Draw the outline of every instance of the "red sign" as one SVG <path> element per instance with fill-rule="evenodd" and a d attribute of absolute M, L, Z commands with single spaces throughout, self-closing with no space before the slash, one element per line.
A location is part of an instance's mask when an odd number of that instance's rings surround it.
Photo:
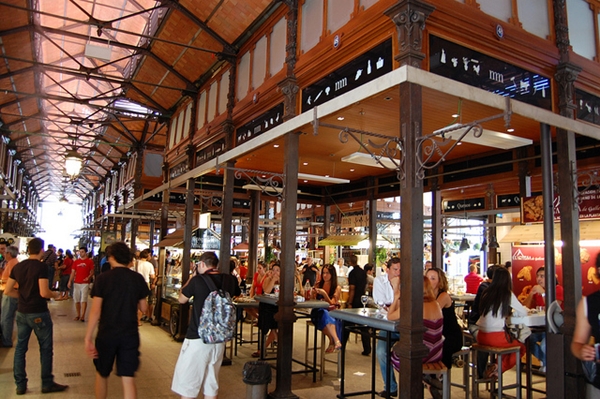
<path fill-rule="evenodd" d="M 531 245 L 525 246 L 513 245 L 511 258 L 512 262 L 513 284 L 513 291 L 520 301 L 524 300 L 533 286 L 537 284 L 536 279 L 537 270 L 545 264 L 544 249 L 544 245 Z M 595 260 L 600 252 L 600 247 L 584 246 L 580 247 L 580 261 L 581 267 L 583 295 L 588 295 L 596 291 L 600 290 L 600 279 L 596 275 Z M 560 248 L 555 248 L 555 261 L 556 273 L 558 276 L 558 283 L 562 286 L 562 256 Z"/>
<path fill-rule="evenodd" d="M 579 219 L 583 220 L 600 219 L 600 189 L 588 190 L 580 193 L 578 200 L 579 212 Z M 521 223 L 525 224 L 530 223 L 542 223 L 544 219 L 543 196 L 539 196 L 525 197 L 521 199 Z M 560 204 L 560 197 L 555 196 L 553 202 L 553 217 L 555 221 L 560 221 L 560 216 L 559 206 Z"/>

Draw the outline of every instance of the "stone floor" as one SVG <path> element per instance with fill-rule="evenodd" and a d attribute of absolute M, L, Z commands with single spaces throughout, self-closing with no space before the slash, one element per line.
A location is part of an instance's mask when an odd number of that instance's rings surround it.
<path fill-rule="evenodd" d="M 54 374 L 57 383 L 69 385 L 69 389 L 63 393 L 53 395 L 62 399 L 79 398 L 93 398 L 95 370 L 91 360 L 85 354 L 83 344 L 86 324 L 74 321 L 74 304 L 70 301 L 50 302 L 50 309 L 54 323 Z M 171 379 L 181 344 L 173 340 L 169 334 L 162 328 L 145 323 L 140 329 L 141 341 L 141 365 L 136 377 L 139 398 L 177 398 L 170 390 Z M 247 361 L 255 360 L 250 356 L 256 349 L 255 345 L 246 344 L 238 348 L 238 353 L 233 359 L 232 365 L 221 367 L 219 399 L 237 399 L 246 397 L 246 386 L 242 380 L 242 368 Z M 301 398 L 335 398 L 339 391 L 339 382 L 334 364 L 327 364 L 326 371 L 322 381 L 312 382 L 312 375 L 294 374 L 292 380 L 292 392 Z M 347 349 L 346 392 L 369 389 L 370 379 L 370 359 L 360 355 L 363 346 L 351 336 Z M 27 368 L 29 379 L 29 389 L 24 398 L 53 397 L 41 394 L 39 355 L 37 340 L 32 337 L 27 357 Z M 12 370 L 14 349 L 8 348 L 0 348 L 0 397 L 6 399 L 16 397 Z M 304 359 L 305 321 L 300 319 L 296 324 L 294 336 L 294 354 L 296 358 Z M 113 375 L 109 379 L 109 398 L 123 397 L 120 379 Z M 465 392 L 459 388 L 453 386 L 451 394 L 452 398 L 465 398 Z M 453 381 L 462 381 L 462 369 L 453 367 Z M 378 371 L 376 378 L 378 389 L 382 389 L 382 381 Z M 513 370 L 505 374 L 508 379 L 514 380 L 515 374 Z M 269 391 L 273 391 L 275 387 L 274 376 L 273 381 L 269 386 Z M 250 324 L 244 323 L 245 332 L 249 334 Z M 535 386 L 543 389 L 545 385 L 544 380 Z M 480 394 L 485 398 L 489 398 L 489 393 L 484 391 Z M 534 398 L 545 397 L 540 394 L 534 394 Z M 425 392 L 425 398 L 431 398 L 429 392 Z M 369 398 L 368 394 L 360 397 Z"/>

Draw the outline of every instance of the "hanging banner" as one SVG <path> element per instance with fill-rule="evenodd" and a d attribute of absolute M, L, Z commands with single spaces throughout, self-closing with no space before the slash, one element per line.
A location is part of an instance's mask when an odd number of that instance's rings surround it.
<path fill-rule="evenodd" d="M 368 227 L 369 223 L 369 215 L 351 215 L 349 216 L 343 216 L 341 222 L 341 227 L 344 228 L 367 227 Z"/>
<path fill-rule="evenodd" d="M 537 284 L 536 279 L 536 274 L 539 268 L 545 266 L 544 245 L 512 245 L 512 264 L 513 291 L 517 297 L 521 302 L 526 299 L 532 287 Z M 595 260 L 600 252 L 600 247 L 594 246 L 582 246 L 580 249 L 580 259 L 583 291 L 583 295 L 588 295 L 600 289 L 600 279 L 596 275 Z M 555 263 L 556 273 L 558 277 L 558 284 L 562 286 L 563 278 L 562 257 L 561 248 L 555 248 Z"/>
<path fill-rule="evenodd" d="M 578 203 L 579 213 L 579 220 L 587 220 L 600 219 L 600 189 L 581 191 Z M 534 195 L 536 196 L 522 198 L 521 203 L 521 224 L 534 223 L 542 223 L 544 219 L 543 208 L 543 199 L 542 195 Z M 560 197 L 555 195 L 553 202 L 553 221 L 560 221 Z"/>

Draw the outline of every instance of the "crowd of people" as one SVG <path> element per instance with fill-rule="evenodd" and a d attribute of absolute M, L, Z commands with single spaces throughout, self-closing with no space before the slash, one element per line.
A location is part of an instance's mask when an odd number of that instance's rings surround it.
<path fill-rule="evenodd" d="M 152 318 L 151 306 L 158 273 L 150 249 L 134 255 L 125 243 L 115 242 L 107 247 L 101 274 L 97 273 L 85 247 L 79 249 L 76 260 L 69 249 L 64 253 L 50 245 L 45 252 L 43 239 L 35 238 L 28 243 L 28 259 L 19 262 L 16 247 L 0 243 L 0 252 L 4 259 L 2 277 L 6 284 L 2 301 L 1 346 L 13 346 L 13 323 L 17 324 L 17 340 L 14 359 L 14 377 L 18 396 L 27 393 L 25 361 L 30 335 L 34 332 L 39 343 L 43 393 L 64 391 L 69 387 L 56 383 L 52 371 L 52 324 L 47 299 L 61 300 L 73 298 L 76 312 L 75 321 L 88 321 L 84 342 L 85 350 L 96 366 L 96 398 L 107 398 L 108 378 L 115 363 L 123 384 L 124 398 L 136 398 L 134 375 L 139 365 L 139 324 Z M 387 312 L 388 320 L 400 319 L 401 278 L 401 260 L 394 256 L 386 262 L 380 275 L 371 280 L 373 266 L 358 266 L 357 256 L 351 255 L 348 267 L 341 261 L 320 267 L 310 258 L 296 264 L 295 289 L 297 296 L 328 302 L 326 307 L 312 310 L 311 318 L 315 326 L 328 337 L 329 343 L 325 351 L 331 353 L 341 349 L 349 334 L 329 312 L 343 305 L 349 308 L 362 307 L 361 296 L 370 293 L 374 304 Z M 195 306 L 174 373 L 171 389 L 183 398 L 194 398 L 202 391 L 205 398 L 216 398 L 218 393 L 218 374 L 224 354 L 224 344 L 206 344 L 198 336 L 198 322 L 204 301 L 210 293 L 210 287 L 198 276 L 205 275 L 233 297 L 239 296 L 245 288 L 247 267 L 232 259 L 229 273 L 219 273 L 217 255 L 206 251 L 193 266 L 190 278 L 180 291 L 179 302 L 183 304 L 193 299 Z M 526 316 L 531 308 L 545 306 L 545 267 L 537 268 L 535 285 L 521 303 L 513 292 L 510 267 L 494 265 L 487 268 L 486 278 L 469 278 L 476 295 L 468 319 L 468 328 L 477 342 L 492 347 L 520 346 L 522 352 L 526 350 L 524 344 L 506 337 L 504 320 L 510 315 Z M 430 350 L 423 362 L 443 362 L 448 369 L 453 365 L 453 354 L 461 349 L 463 332 L 458 322 L 454 303 L 448 291 L 448 281 L 444 271 L 430 264 L 424 266 L 423 287 L 423 305 L 424 345 Z M 588 342 L 592 335 L 599 343 L 600 294 L 596 293 L 582 299 L 578 305 L 576 327 L 571 349 L 577 358 L 595 365 L 598 350 Z M 269 263 L 259 262 L 247 293 L 251 296 L 278 292 L 282 266 L 275 260 Z M 249 308 L 246 315 L 256 320 L 259 327 L 268 336 L 265 348 L 277 339 L 276 306 L 261 303 L 258 310 Z M 386 343 L 380 338 L 376 350 L 384 387 L 378 396 L 398 396 L 398 385 L 394 371 L 388 376 Z M 540 361 L 542 372 L 546 363 L 545 332 L 531 335 L 528 348 Z M 480 353 L 477 360 L 480 378 L 498 378 L 498 365 Z M 429 374 L 422 379 L 434 398 L 441 397 L 442 382 Z M 371 355 L 370 332 L 366 326 L 357 326 L 361 332 L 364 356 Z M 588 393 L 600 394 L 600 372 L 589 383 Z M 503 356 L 502 372 L 514 367 L 517 357 L 513 355 Z M 381 338 L 389 336 L 393 342 L 399 340 L 399 334 L 379 331 Z M 348 297 L 343 299 L 340 281 L 348 284 Z M 557 300 L 561 303 L 564 296 L 562 287 L 556 286 Z M 392 364 L 398 369 L 400 360 L 393 353 Z M 86 318 L 88 295 L 92 297 L 91 308 Z M 596 261 L 596 272 L 600 271 L 600 255 Z M 479 274 L 472 267 L 469 274 Z M 262 356 L 257 352 L 251 356 Z"/>

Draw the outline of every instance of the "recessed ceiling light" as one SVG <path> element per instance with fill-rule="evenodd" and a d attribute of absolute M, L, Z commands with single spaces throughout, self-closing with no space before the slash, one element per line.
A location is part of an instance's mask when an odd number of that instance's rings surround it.
<path fill-rule="evenodd" d="M 273 148 L 274 147 L 275 148 L 279 148 L 279 144 L 274 144 Z"/>
<path fill-rule="evenodd" d="M 456 114 L 452 114 L 452 118 L 457 118 L 461 115 L 454 113 Z"/>
<path fill-rule="evenodd" d="M 308 165 L 308 162 L 304 162 L 303 165 L 306 166 Z"/>
<path fill-rule="evenodd" d="M 515 131 L 515 129 L 513 128 L 508 128 L 507 131 L 509 133 L 511 133 Z"/>
<path fill-rule="evenodd" d="M 330 177 L 327 173 L 325 176 L 326 177 Z"/>
<path fill-rule="evenodd" d="M 306 183 L 309 181 L 307 180 L 302 181 L 305 183 Z"/>
<path fill-rule="evenodd" d="M 350 172 L 354 172 L 355 170 L 356 169 L 352 168 L 351 167 Z"/>
<path fill-rule="evenodd" d="M 262 175 L 262 178 L 266 178 L 266 175 Z"/>
<path fill-rule="evenodd" d="M 392 97 L 390 96 L 386 96 L 384 99 L 384 100 L 389 101 L 393 100 L 392 99 Z"/>
<path fill-rule="evenodd" d="M 345 119 L 345 117 L 343 116 L 339 116 L 338 115 L 337 120 L 341 121 Z"/>
<path fill-rule="evenodd" d="M 457 142 L 457 145 L 462 145 L 462 142 Z"/>

